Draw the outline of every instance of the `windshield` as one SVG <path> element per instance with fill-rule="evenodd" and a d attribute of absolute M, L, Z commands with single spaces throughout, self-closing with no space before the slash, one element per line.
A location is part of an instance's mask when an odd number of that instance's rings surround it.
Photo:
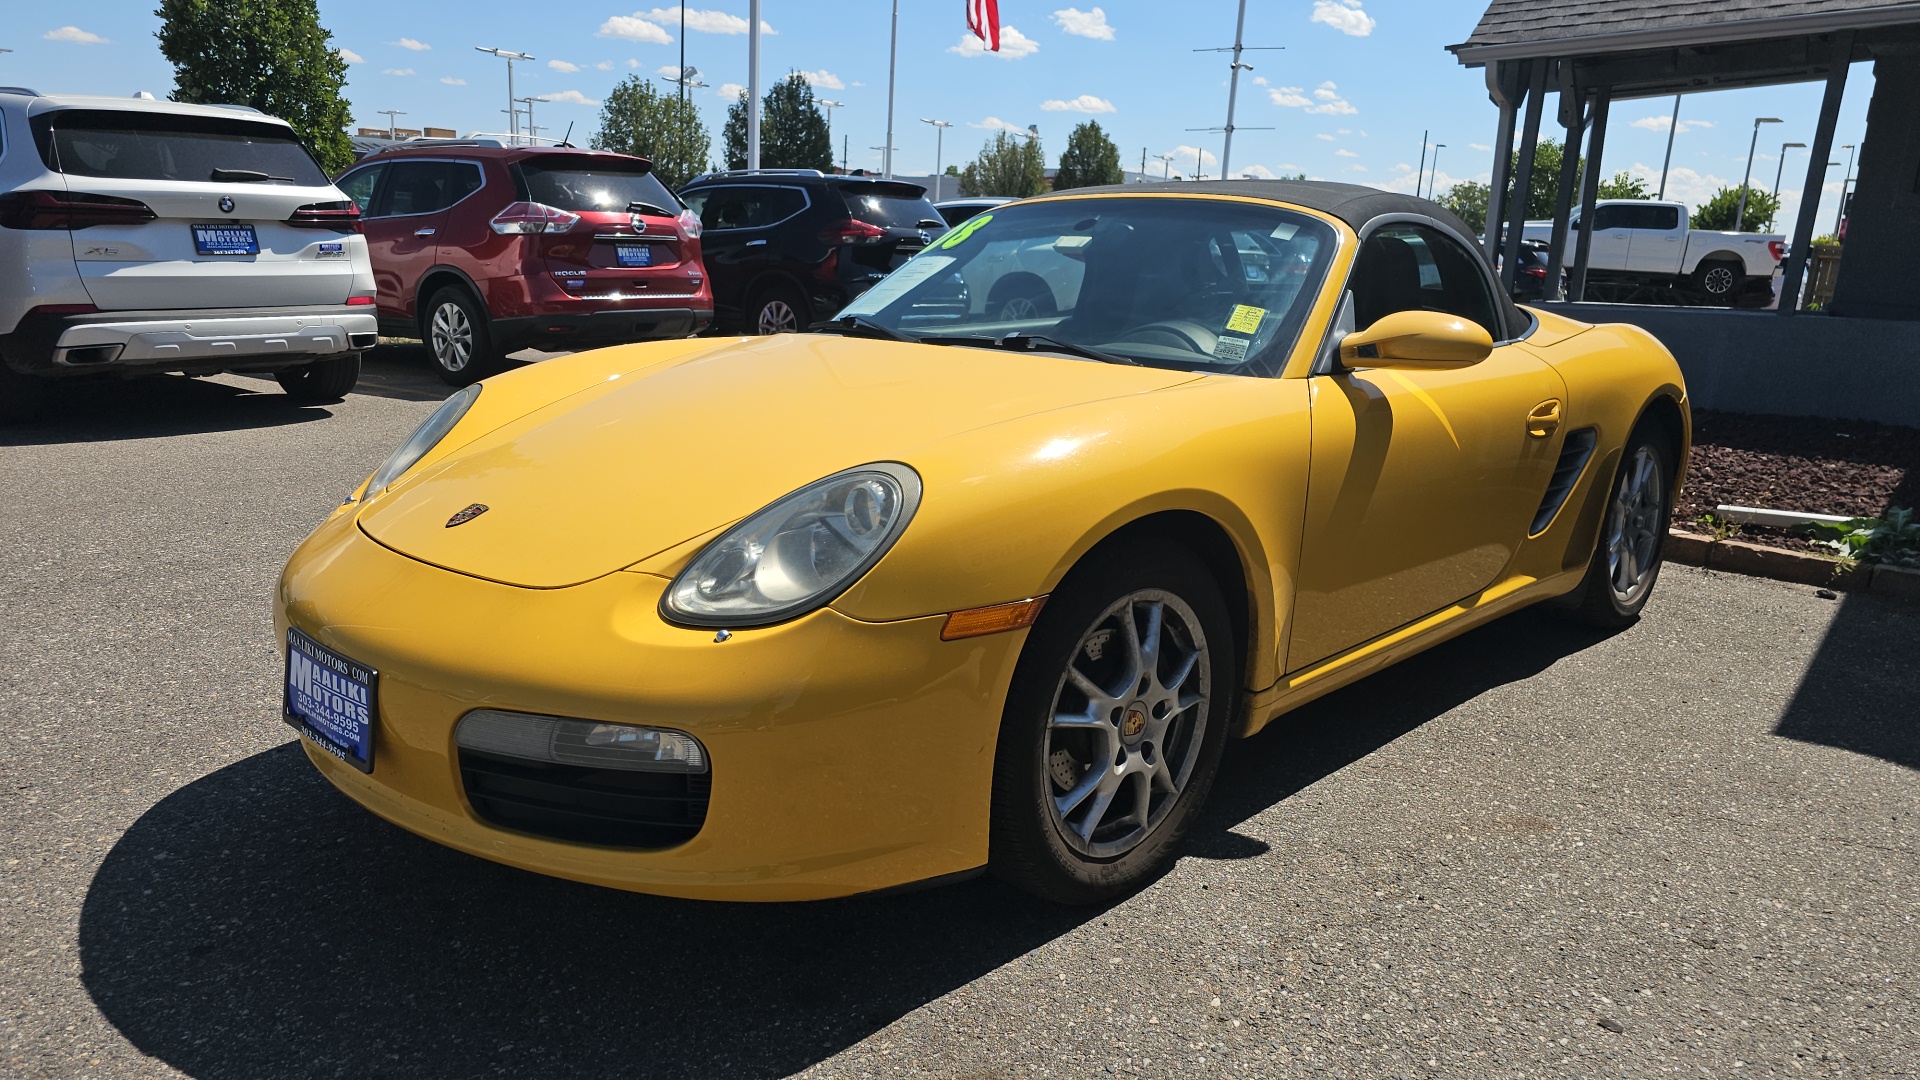
<path fill-rule="evenodd" d="M 74 176 L 158 181 L 221 182 L 242 181 L 324 187 L 330 182 L 288 126 L 236 117 L 231 118 L 113 110 L 63 110 L 36 116 L 34 123 L 48 168 Z"/>
<path fill-rule="evenodd" d="M 660 207 L 670 215 L 679 213 L 681 205 L 671 192 L 640 163 L 581 157 L 558 160 L 524 160 L 517 165 L 518 178 L 527 199 L 568 212 L 625 212 L 630 203 L 638 202 Z"/>
<path fill-rule="evenodd" d="M 1297 338 L 1337 244 L 1332 228 L 1302 213 L 1236 201 L 1182 198 L 1096 198 L 1020 203 L 971 217 L 840 312 L 915 338 L 983 343 L 1042 338 L 1155 366 L 1266 375 L 1277 372 Z"/>

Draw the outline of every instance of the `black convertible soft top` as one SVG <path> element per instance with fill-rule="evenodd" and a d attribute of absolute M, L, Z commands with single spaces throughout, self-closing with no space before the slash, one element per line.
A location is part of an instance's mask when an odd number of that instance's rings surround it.
<path fill-rule="evenodd" d="M 1429 218 L 1451 231 L 1485 263 L 1481 240 L 1450 210 L 1429 200 L 1365 186 L 1319 181 L 1241 179 L 1237 180 L 1130 184 L 1071 189 L 1061 194 L 1197 194 L 1228 195 L 1264 199 L 1319 211 L 1343 221 L 1358 233 L 1377 218 L 1407 213 Z M 1531 320 L 1496 288 L 1496 293 L 1512 337 L 1524 333 Z"/>

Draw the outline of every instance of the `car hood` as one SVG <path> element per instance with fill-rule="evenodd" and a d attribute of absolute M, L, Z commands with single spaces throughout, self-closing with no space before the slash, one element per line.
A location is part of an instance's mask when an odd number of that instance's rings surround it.
<path fill-rule="evenodd" d="M 525 588 L 561 588 L 605 575 L 743 518 L 788 492 L 843 469 L 883 459 L 913 463 L 913 449 L 964 431 L 1091 401 L 1151 392 L 1203 377 L 1191 372 L 1117 366 L 1047 355 L 806 335 L 783 335 L 728 345 L 610 379 L 511 421 L 404 479 L 361 511 L 361 529 L 384 546 L 450 570 Z M 455 515 L 476 503 L 488 509 L 455 524 Z"/>

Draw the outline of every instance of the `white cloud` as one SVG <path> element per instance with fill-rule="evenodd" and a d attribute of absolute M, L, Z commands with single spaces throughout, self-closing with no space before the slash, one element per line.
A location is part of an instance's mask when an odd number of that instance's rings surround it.
<path fill-rule="evenodd" d="M 995 131 L 1003 131 L 1024 135 L 1028 133 L 1025 127 L 1005 121 L 997 117 L 989 116 L 979 123 L 968 122 L 968 126 L 972 128 Z"/>
<path fill-rule="evenodd" d="M 1269 180 L 1279 178 L 1277 174 L 1263 165 L 1251 165 L 1242 167 L 1239 171 L 1240 177 L 1249 177 L 1257 179 L 1265 179 Z"/>
<path fill-rule="evenodd" d="M 1335 141 L 1335 137 L 1333 135 L 1325 133 L 1316 133 L 1315 138 L 1322 141 L 1330 142 Z"/>
<path fill-rule="evenodd" d="M 1102 114 L 1115 112 L 1115 106 L 1109 101 L 1090 94 L 1084 94 L 1070 100 L 1055 99 L 1044 101 L 1040 107 L 1046 111 L 1070 111 L 1088 114 Z"/>
<path fill-rule="evenodd" d="M 639 61 L 634 58 L 629 58 L 626 63 L 629 69 L 637 69 L 641 66 Z"/>
<path fill-rule="evenodd" d="M 836 90 L 845 89 L 845 84 L 840 78 L 827 70 L 823 69 L 816 71 L 801 71 L 800 73 L 812 87 Z"/>
<path fill-rule="evenodd" d="M 98 35 L 81 29 L 76 26 L 68 25 L 49 31 L 42 36 L 44 40 L 83 44 L 107 44 L 109 40 Z"/>
<path fill-rule="evenodd" d="M 342 60 L 349 64 L 361 64 L 365 62 L 363 57 L 349 49 L 341 48 L 338 53 Z"/>
<path fill-rule="evenodd" d="M 1348 167 L 1350 172 L 1369 172 L 1368 167 L 1358 164 L 1354 164 Z"/>
<path fill-rule="evenodd" d="M 592 107 L 601 104 L 598 100 L 588 98 L 577 90 L 567 90 L 561 92 L 545 95 L 547 102 L 558 103 L 567 103 Z"/>
<path fill-rule="evenodd" d="M 673 39 L 663 28 L 637 16 L 614 16 L 607 19 L 597 30 L 598 36 L 619 38 L 638 42 L 664 44 L 672 43 Z"/>
<path fill-rule="evenodd" d="M 404 37 L 396 41 L 388 43 L 411 51 L 429 51 L 432 46 L 411 38 Z"/>
<path fill-rule="evenodd" d="M 593 64 L 596 69 L 604 72 L 613 70 L 615 64 L 611 61 L 603 61 Z"/>
<path fill-rule="evenodd" d="M 729 82 L 721 84 L 716 91 L 717 96 L 731 102 L 738 100 L 745 93 L 746 87 L 742 84 Z"/>
<path fill-rule="evenodd" d="M 1174 155 L 1171 163 L 1176 174 L 1193 175 L 1188 170 L 1193 169 L 1197 152 L 1201 165 L 1199 172 L 1211 173 L 1218 162 L 1217 155 L 1204 149 L 1186 145 L 1179 145 L 1168 151 Z"/>
<path fill-rule="evenodd" d="M 576 73 L 581 70 L 578 65 L 562 60 L 555 59 L 548 61 L 548 67 L 555 71 L 563 73 Z"/>
<path fill-rule="evenodd" d="M 412 76 L 416 74 L 415 69 L 409 68 L 387 68 L 382 70 L 382 74 L 397 76 Z"/>
<path fill-rule="evenodd" d="M 1397 163 L 1391 167 L 1393 172 L 1408 172 L 1413 170 L 1413 165 L 1404 163 Z"/>
<path fill-rule="evenodd" d="M 1269 90 L 1270 97 L 1274 104 L 1282 107 L 1297 108 L 1305 107 L 1312 104 L 1311 100 L 1304 95 L 1304 89 L 1300 87 L 1276 87 Z"/>
<path fill-rule="evenodd" d="M 1265 87 L 1270 85 L 1268 80 L 1263 76 L 1255 76 L 1252 80 L 1255 85 Z"/>
<path fill-rule="evenodd" d="M 1376 20 L 1362 11 L 1362 0 L 1315 0 L 1313 12 L 1309 21 L 1326 25 L 1347 35 L 1361 37 L 1370 35 L 1376 26 Z"/>
<path fill-rule="evenodd" d="M 687 8 L 685 12 L 685 26 L 688 31 L 713 34 L 745 35 L 751 26 L 746 18 L 715 10 L 703 10 Z M 682 17 L 682 8 L 677 6 L 670 8 L 655 8 L 645 14 L 645 18 L 664 26 L 678 26 Z M 764 34 L 774 34 L 778 33 L 763 19 L 760 30 Z"/>
<path fill-rule="evenodd" d="M 1484 144 L 1474 143 L 1467 144 L 1468 149 L 1479 152 L 1491 152 L 1491 146 Z"/>
<path fill-rule="evenodd" d="M 1103 10 L 1097 6 L 1086 12 L 1071 7 L 1053 12 L 1057 24 L 1062 31 L 1068 34 L 1097 40 L 1112 41 L 1115 36 Z"/>
<path fill-rule="evenodd" d="M 443 84 L 451 86 L 463 86 L 467 85 L 464 79 L 452 77 L 442 77 L 439 81 Z"/>
<path fill-rule="evenodd" d="M 1328 115 L 1354 115 L 1359 111 L 1336 93 L 1337 87 L 1332 81 L 1323 82 L 1312 92 L 1316 103 L 1305 110 L 1310 113 Z"/>
<path fill-rule="evenodd" d="M 1335 156 L 1345 158 L 1356 158 L 1359 156 L 1356 152 L 1342 148 L 1335 151 Z"/>
<path fill-rule="evenodd" d="M 997 53 L 989 51 L 981 40 L 970 33 L 962 37 L 959 42 L 945 51 L 966 57 L 993 56 L 1007 60 L 1016 60 L 1030 55 L 1039 49 L 1039 44 L 1009 25 L 1001 28 L 1000 49 Z"/>
<path fill-rule="evenodd" d="M 1353 134 L 1353 130 L 1346 128 L 1336 129 L 1335 135 L 1343 136 Z"/>
<path fill-rule="evenodd" d="M 1658 115 L 1640 118 L 1631 122 L 1631 127 L 1658 132 L 1666 132 L 1673 124 L 1672 117 L 1668 115 Z M 1691 130 L 1713 128 L 1711 121 L 1700 120 L 1680 120 L 1676 133 L 1685 133 Z"/>

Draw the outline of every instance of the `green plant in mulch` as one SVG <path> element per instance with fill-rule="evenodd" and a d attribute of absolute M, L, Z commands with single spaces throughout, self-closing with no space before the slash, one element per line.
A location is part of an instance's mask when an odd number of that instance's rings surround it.
<path fill-rule="evenodd" d="M 1740 523 L 1733 521 L 1719 518 L 1709 512 L 1696 520 L 1696 525 L 1705 531 L 1715 542 L 1726 540 L 1739 535 L 1741 528 Z"/>
<path fill-rule="evenodd" d="M 1920 524 L 1911 508 L 1891 508 L 1884 518 L 1856 518 L 1845 522 L 1813 525 L 1812 530 L 1821 543 L 1845 557 L 1862 563 L 1875 563 L 1899 567 L 1920 568 Z"/>

